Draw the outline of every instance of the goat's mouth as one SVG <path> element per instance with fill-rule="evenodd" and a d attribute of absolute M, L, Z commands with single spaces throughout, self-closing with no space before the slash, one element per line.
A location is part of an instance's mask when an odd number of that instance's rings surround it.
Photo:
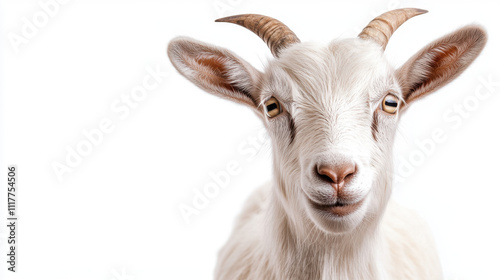
<path fill-rule="evenodd" d="M 345 203 L 337 202 L 333 204 L 329 204 L 325 205 L 316 203 L 312 201 L 311 202 L 311 203 L 315 209 L 322 211 L 327 212 L 334 215 L 334 216 L 341 217 L 346 216 L 356 211 L 362 204 L 364 200 L 365 199 L 362 199 L 357 202 L 353 203 Z"/>

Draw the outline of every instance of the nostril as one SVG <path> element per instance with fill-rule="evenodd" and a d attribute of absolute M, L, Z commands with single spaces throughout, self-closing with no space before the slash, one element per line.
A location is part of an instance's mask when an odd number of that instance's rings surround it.
<path fill-rule="evenodd" d="M 323 172 L 318 172 L 318 176 L 324 181 L 329 182 L 327 183 L 332 183 L 333 181 L 331 177 L 327 175 Z"/>
<path fill-rule="evenodd" d="M 337 175 L 334 171 L 333 168 L 331 168 L 327 166 L 320 166 L 317 168 L 317 172 L 319 176 L 320 177 L 324 180 L 328 182 L 335 182 L 338 180 Z"/>
<path fill-rule="evenodd" d="M 319 165 L 317 168 L 317 172 L 319 177 L 326 181 L 337 185 L 341 185 L 344 181 L 348 179 L 354 175 L 356 171 L 356 165 L 353 163 L 344 163 L 335 166 L 331 165 Z"/>

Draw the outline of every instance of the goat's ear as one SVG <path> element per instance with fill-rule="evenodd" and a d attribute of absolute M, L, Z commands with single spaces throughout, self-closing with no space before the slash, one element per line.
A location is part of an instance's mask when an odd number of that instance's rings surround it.
<path fill-rule="evenodd" d="M 423 97 L 445 85 L 457 77 L 472 63 L 482 50 L 487 40 L 486 32 L 479 26 L 471 25 L 459 29 L 429 44 L 411 58 L 400 68 L 396 72 L 397 79 L 402 88 L 403 96 L 407 105 L 414 101 Z"/>
<path fill-rule="evenodd" d="M 182 37 L 174 38 L 169 44 L 168 49 L 168 55 L 172 63 L 179 72 L 189 80 L 202 89 L 218 96 L 249 105 L 256 110 L 258 105 L 257 87 L 259 77 L 261 73 L 242 59 L 238 57 L 228 50 L 210 45 L 190 38 Z"/>

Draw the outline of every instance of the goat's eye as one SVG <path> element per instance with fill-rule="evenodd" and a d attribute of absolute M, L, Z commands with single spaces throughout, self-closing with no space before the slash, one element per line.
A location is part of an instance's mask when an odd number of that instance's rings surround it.
<path fill-rule="evenodd" d="M 282 110 L 281 111 L 281 106 L 277 99 L 273 97 L 271 97 L 264 103 L 266 112 L 266 115 L 270 118 L 272 118 L 280 114 Z"/>
<path fill-rule="evenodd" d="M 386 112 L 390 114 L 392 114 L 396 113 L 399 103 L 399 98 L 391 94 L 388 94 L 383 100 L 382 105 L 382 109 Z"/>

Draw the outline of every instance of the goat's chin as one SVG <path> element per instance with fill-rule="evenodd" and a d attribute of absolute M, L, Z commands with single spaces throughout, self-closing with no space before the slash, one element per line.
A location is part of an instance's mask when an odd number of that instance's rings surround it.
<path fill-rule="evenodd" d="M 366 214 L 366 206 L 368 203 L 366 199 L 359 202 L 359 203 L 354 210 L 348 214 L 344 215 L 338 215 L 328 209 L 321 209 L 314 205 L 309 201 L 306 204 L 306 211 L 309 217 L 314 223 L 317 227 L 326 233 L 335 234 L 343 234 L 348 233 L 352 231 L 359 226 L 362 221 L 363 221 Z"/>

